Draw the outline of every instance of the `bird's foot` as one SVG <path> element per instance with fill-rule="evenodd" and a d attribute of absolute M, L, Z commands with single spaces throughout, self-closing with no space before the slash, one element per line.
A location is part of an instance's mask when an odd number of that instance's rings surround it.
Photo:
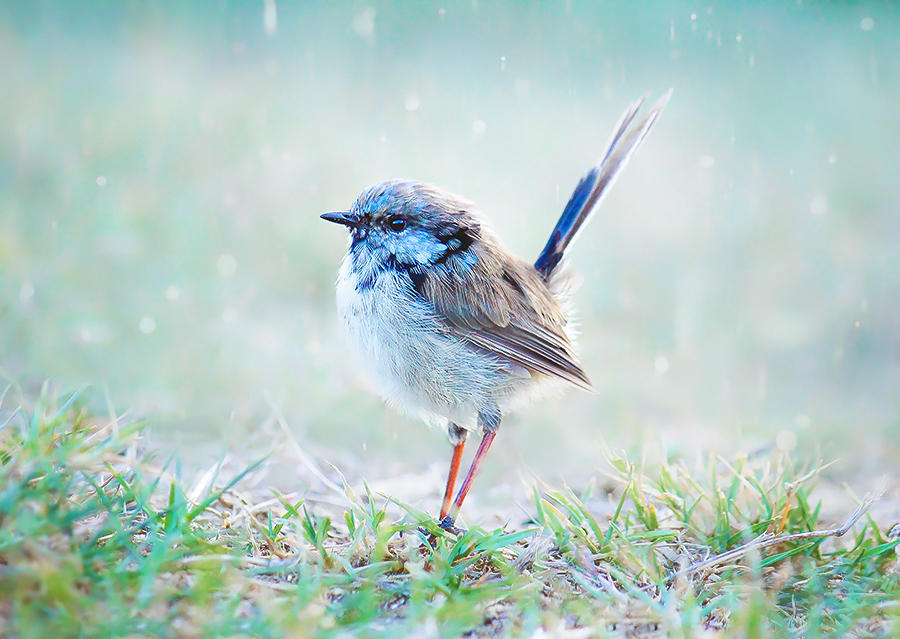
<path fill-rule="evenodd" d="M 453 535 L 458 536 L 465 534 L 467 531 L 456 526 L 453 518 L 448 515 L 441 520 L 437 522 L 439 528 Z M 437 536 L 423 526 L 418 526 L 417 530 L 427 541 L 432 548 L 435 548 L 437 544 Z"/>
<path fill-rule="evenodd" d="M 454 535 L 459 536 L 465 534 L 466 530 L 456 527 L 454 520 L 450 515 L 446 515 L 437 525 L 442 529 Z"/>

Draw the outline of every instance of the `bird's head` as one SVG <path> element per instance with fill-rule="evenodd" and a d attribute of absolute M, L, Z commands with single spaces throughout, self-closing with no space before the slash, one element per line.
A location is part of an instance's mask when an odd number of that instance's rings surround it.
<path fill-rule="evenodd" d="M 473 242 L 479 239 L 482 229 L 480 216 L 471 203 L 431 185 L 407 180 L 392 180 L 373 185 L 361 193 L 349 211 L 322 214 L 322 218 L 348 227 L 351 239 L 351 252 L 367 259 L 393 261 L 406 268 L 421 268 L 446 262 L 452 257 L 466 257 Z"/>

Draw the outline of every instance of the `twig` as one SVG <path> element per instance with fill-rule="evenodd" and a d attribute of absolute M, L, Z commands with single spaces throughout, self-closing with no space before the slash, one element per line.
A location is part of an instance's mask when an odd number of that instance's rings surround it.
<path fill-rule="evenodd" d="M 265 396 L 270 406 L 276 421 L 284 433 L 295 454 L 299 459 L 319 481 L 330 489 L 345 498 L 346 495 L 343 489 L 324 475 L 314 460 L 306 452 L 300 445 L 293 434 L 290 430 L 284 417 L 277 405 L 267 392 Z"/>
<path fill-rule="evenodd" d="M 885 489 L 881 488 L 867 494 L 863 500 L 841 527 L 832 529 L 802 532 L 784 535 L 779 533 L 764 533 L 743 545 L 687 567 L 672 574 L 670 578 L 673 579 L 696 572 L 705 568 L 740 558 L 752 551 L 762 549 L 784 543 L 812 539 L 843 536 L 884 493 Z"/>

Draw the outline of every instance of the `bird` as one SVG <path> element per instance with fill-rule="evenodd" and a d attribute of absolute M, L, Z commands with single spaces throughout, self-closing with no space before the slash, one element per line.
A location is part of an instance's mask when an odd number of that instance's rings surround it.
<path fill-rule="evenodd" d="M 630 104 L 615 127 L 605 152 L 576 186 L 541 253 L 533 263 L 520 258 L 507 249 L 474 203 L 429 183 L 406 179 L 389 179 L 364 189 L 349 209 L 321 214 L 322 219 L 348 227 L 350 244 L 340 267 L 336 285 L 337 310 L 351 350 L 382 398 L 401 411 L 445 428 L 453 449 L 438 521 L 439 528 L 458 535 L 457 516 L 498 430 L 504 415 L 556 386 L 567 385 L 591 391 L 593 387 L 576 352 L 570 305 L 573 281 L 565 262 L 568 250 L 630 158 L 656 122 L 672 95 L 670 89 L 639 118 L 647 96 Z M 481 431 L 481 441 L 457 494 L 453 494 L 467 438 L 471 431 Z"/>

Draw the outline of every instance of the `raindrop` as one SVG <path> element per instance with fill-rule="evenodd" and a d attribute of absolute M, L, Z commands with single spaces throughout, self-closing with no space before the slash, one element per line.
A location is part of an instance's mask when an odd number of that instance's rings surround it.
<path fill-rule="evenodd" d="M 410 112 L 414 112 L 418 110 L 420 106 L 420 101 L 419 97 L 415 94 L 408 94 L 404 100 L 404 107 L 406 111 Z"/>
<path fill-rule="evenodd" d="M 237 260 L 231 253 L 224 253 L 217 258 L 216 267 L 217 271 L 220 276 L 226 278 L 233 276 L 235 274 L 237 267 Z"/>
<path fill-rule="evenodd" d="M 810 213 L 816 216 L 822 216 L 826 214 L 828 209 L 828 202 L 826 196 L 822 194 L 815 194 L 810 201 L 809 206 Z"/>
<path fill-rule="evenodd" d="M 144 334 L 152 334 L 156 329 L 157 325 L 155 319 L 149 316 L 145 316 L 140 319 L 138 326 L 140 332 Z"/>
<path fill-rule="evenodd" d="M 667 357 L 661 354 L 657 355 L 654 361 L 654 369 L 658 375 L 664 375 L 668 371 L 669 367 L 669 361 Z"/>
<path fill-rule="evenodd" d="M 275 0 L 264 0 L 263 23 L 266 34 L 273 37 L 277 31 L 277 9 Z"/>
<path fill-rule="evenodd" d="M 168 301 L 173 302 L 177 301 L 180 297 L 181 292 L 178 286 L 174 285 L 168 286 L 165 292 L 165 296 Z"/>
<path fill-rule="evenodd" d="M 368 40 L 374 40 L 374 22 L 376 13 L 374 8 L 368 7 L 363 10 L 354 16 L 352 23 L 352 27 L 355 33 L 361 37 Z"/>
<path fill-rule="evenodd" d="M 26 304 L 30 302 L 34 296 L 35 289 L 31 282 L 23 282 L 20 287 L 19 294 L 19 299 L 21 303 Z"/>
<path fill-rule="evenodd" d="M 873 18 L 867 16 L 861 19 L 859 26 L 860 29 L 864 31 L 870 31 L 875 27 L 875 22 Z"/>
<path fill-rule="evenodd" d="M 105 176 L 101 175 L 96 177 L 95 182 L 97 186 L 102 188 L 106 186 L 107 184 L 107 179 Z"/>
<path fill-rule="evenodd" d="M 797 437 L 794 432 L 785 430 L 778 433 L 775 440 L 776 446 L 780 451 L 788 452 L 796 448 L 797 442 Z"/>

